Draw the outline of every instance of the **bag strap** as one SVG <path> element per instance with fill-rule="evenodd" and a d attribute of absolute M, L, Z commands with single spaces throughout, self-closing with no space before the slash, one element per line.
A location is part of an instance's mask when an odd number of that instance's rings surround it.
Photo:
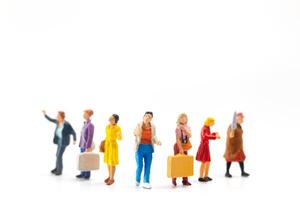
<path fill-rule="evenodd" d="M 181 142 L 184 142 L 184 138 L 185 140 L 182 129 L 180 129 L 181 131 Z M 185 145 L 188 141 L 188 137 L 186 137 L 186 142 L 184 143 Z"/>

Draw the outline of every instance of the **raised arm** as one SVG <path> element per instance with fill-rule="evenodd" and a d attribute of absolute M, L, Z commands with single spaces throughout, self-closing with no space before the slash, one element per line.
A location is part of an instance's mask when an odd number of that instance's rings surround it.
<path fill-rule="evenodd" d="M 193 137 L 192 136 L 191 130 L 190 127 L 186 126 L 185 126 L 183 131 L 185 132 L 185 133 L 188 137 L 189 138 Z"/>
<path fill-rule="evenodd" d="M 45 115 L 45 118 L 49 121 L 55 123 L 57 123 L 57 120 L 49 117 L 48 115 Z"/>
<path fill-rule="evenodd" d="M 54 123 L 57 123 L 57 120 L 52 118 L 51 118 L 47 115 L 45 110 L 42 111 L 42 112 L 47 120 Z"/>
<path fill-rule="evenodd" d="M 51 118 L 47 115 L 45 110 L 42 111 L 42 112 L 46 119 L 51 122 L 56 123 L 57 123 L 57 120 L 52 118 Z"/>
<path fill-rule="evenodd" d="M 227 134 L 229 138 L 234 138 L 234 129 L 230 128 L 232 127 L 230 125 L 227 131 Z"/>

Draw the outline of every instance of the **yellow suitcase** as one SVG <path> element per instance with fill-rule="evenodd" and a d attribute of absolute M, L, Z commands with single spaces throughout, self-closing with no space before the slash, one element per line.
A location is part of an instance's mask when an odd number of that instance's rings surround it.
<path fill-rule="evenodd" d="M 193 176 L 194 172 L 194 157 L 189 155 L 178 154 L 174 156 L 169 156 L 167 160 L 167 177 L 172 178 L 182 177 L 186 177 Z"/>

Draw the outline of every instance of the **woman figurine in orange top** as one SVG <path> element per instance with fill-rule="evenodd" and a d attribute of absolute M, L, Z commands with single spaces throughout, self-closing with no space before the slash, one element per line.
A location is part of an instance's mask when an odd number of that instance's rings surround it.
<path fill-rule="evenodd" d="M 207 118 L 203 127 L 201 131 L 201 142 L 196 156 L 196 160 L 201 162 L 200 172 L 200 176 L 198 180 L 200 182 L 207 182 L 212 180 L 208 175 L 209 171 L 211 158 L 210 155 L 209 140 L 221 139 L 218 133 L 211 133 L 210 128 L 210 127 L 214 125 L 215 121 L 214 118 L 208 117 L 210 118 Z"/>
<path fill-rule="evenodd" d="M 154 144 L 159 145 L 160 147 L 161 143 L 156 136 L 156 130 L 155 126 L 152 122 L 153 116 L 153 112 L 148 111 L 144 114 L 143 121 L 139 123 L 136 127 L 134 131 L 135 141 L 135 148 L 136 152 L 135 154 L 137 166 L 136 173 L 136 186 L 139 187 L 140 185 L 142 171 L 144 170 L 143 188 L 147 189 L 151 189 L 152 188 L 150 182 L 150 175 L 152 160 L 152 155 L 154 152 Z"/>
<path fill-rule="evenodd" d="M 180 154 L 184 154 L 186 155 L 188 154 L 188 150 L 191 149 L 192 146 L 190 142 L 191 133 L 191 129 L 190 128 L 187 124 L 188 122 L 188 118 L 186 114 L 184 113 L 183 113 L 179 115 L 177 121 L 177 126 L 175 131 L 176 135 L 176 142 L 174 146 L 174 155 Z M 188 177 L 183 177 L 183 178 L 182 182 L 184 186 L 189 186 L 192 184 L 188 181 Z M 173 178 L 172 181 L 173 186 L 177 186 L 176 178 Z"/>

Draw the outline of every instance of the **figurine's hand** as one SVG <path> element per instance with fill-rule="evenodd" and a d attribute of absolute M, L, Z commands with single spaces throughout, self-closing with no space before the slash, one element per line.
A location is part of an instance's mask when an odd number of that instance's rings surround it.
<path fill-rule="evenodd" d="M 219 139 L 221 138 L 219 134 L 220 133 L 216 133 L 216 138 Z"/>
<path fill-rule="evenodd" d="M 76 140 L 74 140 L 73 143 L 74 146 L 76 144 Z"/>
<path fill-rule="evenodd" d="M 46 115 L 46 111 L 44 110 L 42 110 L 42 112 L 45 116 Z"/>
<path fill-rule="evenodd" d="M 186 127 L 182 125 L 181 127 L 180 125 L 181 130 L 185 132 L 187 131 L 187 128 Z"/>
<path fill-rule="evenodd" d="M 232 138 L 234 137 L 234 132 L 230 132 L 229 137 Z"/>
<path fill-rule="evenodd" d="M 184 154 L 184 150 L 181 148 L 179 151 L 180 154 Z"/>
<path fill-rule="evenodd" d="M 135 130 L 134 132 L 134 136 L 138 136 L 137 137 L 141 135 L 138 131 Z"/>
<path fill-rule="evenodd" d="M 163 145 L 162 144 L 161 141 L 158 141 L 157 144 L 159 146 Z"/>
<path fill-rule="evenodd" d="M 93 150 L 91 148 L 87 148 L 85 152 L 91 152 Z"/>
<path fill-rule="evenodd" d="M 118 140 L 122 140 L 122 135 L 119 131 L 117 134 L 117 138 Z"/>

